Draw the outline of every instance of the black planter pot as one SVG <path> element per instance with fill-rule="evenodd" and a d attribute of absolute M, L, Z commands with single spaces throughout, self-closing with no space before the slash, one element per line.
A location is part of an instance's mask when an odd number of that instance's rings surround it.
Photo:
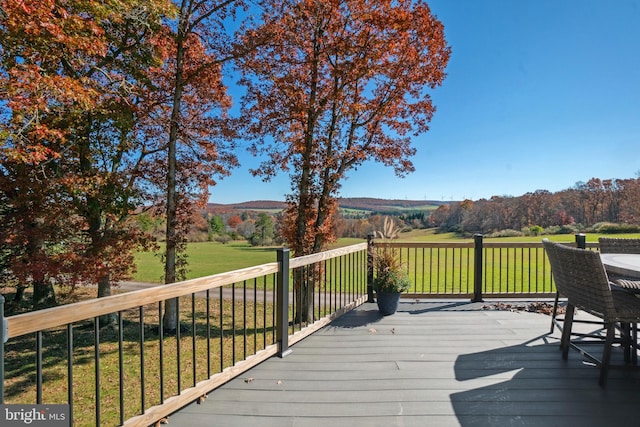
<path fill-rule="evenodd" d="M 396 312 L 399 302 L 401 293 L 397 292 L 395 293 L 391 293 L 377 292 L 377 303 L 379 310 L 383 316 L 391 315 Z"/>

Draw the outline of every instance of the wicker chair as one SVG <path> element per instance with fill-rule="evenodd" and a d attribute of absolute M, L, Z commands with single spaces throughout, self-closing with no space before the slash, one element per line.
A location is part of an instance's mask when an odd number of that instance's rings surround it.
<path fill-rule="evenodd" d="M 636 254 L 640 254 L 640 239 L 634 238 L 609 238 L 599 237 L 599 247 L 601 253 L 615 253 Z M 640 293 L 640 280 L 633 278 L 608 273 L 610 281 L 614 283 L 618 287 L 629 292 L 636 293 Z"/>
<path fill-rule="evenodd" d="M 556 286 L 559 292 L 567 298 L 567 308 L 562 329 L 561 346 L 563 360 L 567 360 L 569 347 L 573 347 L 600 367 L 599 385 L 605 387 L 610 366 L 612 347 L 614 342 L 621 342 L 625 351 L 625 362 L 631 350 L 635 355 L 638 347 L 636 334 L 624 334 L 618 339 L 616 335 L 616 328 L 618 324 L 625 325 L 636 325 L 640 320 L 640 300 L 634 295 L 626 292 L 612 291 L 603 265 L 597 252 L 566 246 L 543 239 L 543 244 L 549 258 Z M 572 340 L 572 326 L 574 314 L 576 307 L 604 320 L 606 332 L 603 354 L 600 359 L 590 354 L 580 347 L 580 342 Z M 628 328 L 622 328 L 621 331 L 628 331 Z"/>

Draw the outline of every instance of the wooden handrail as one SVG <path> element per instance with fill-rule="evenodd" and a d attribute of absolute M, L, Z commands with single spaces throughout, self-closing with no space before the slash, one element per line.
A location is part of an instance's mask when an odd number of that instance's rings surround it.
<path fill-rule="evenodd" d="M 73 310 L 68 306 L 60 306 L 17 315 L 7 318 L 8 328 L 8 338 L 12 338 L 46 329 L 57 327 L 112 313 L 142 306 L 216 288 L 278 272 L 279 268 L 278 262 L 274 262 L 209 276 L 174 283 L 112 296 L 84 301 L 73 304 Z M 320 253 L 291 259 L 290 268 L 296 268 L 367 249 L 367 243 L 361 243 Z"/>
<path fill-rule="evenodd" d="M 71 306 L 60 306 L 17 315 L 7 318 L 8 328 L 8 338 L 12 338 L 37 331 L 65 325 L 108 314 L 113 313 L 195 293 L 217 288 L 234 283 L 279 272 L 278 263 L 274 262 L 218 274 L 155 287 L 76 303 Z"/>
<path fill-rule="evenodd" d="M 333 258 L 346 255 L 367 249 L 367 242 L 364 243 L 356 244 L 349 246 L 326 251 L 319 253 L 293 258 L 290 261 L 290 268 L 297 268 L 316 263 Z"/>

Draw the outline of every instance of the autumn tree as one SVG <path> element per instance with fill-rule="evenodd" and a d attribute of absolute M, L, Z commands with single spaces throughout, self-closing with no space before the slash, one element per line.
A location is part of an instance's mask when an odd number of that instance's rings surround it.
<path fill-rule="evenodd" d="M 231 228 L 234 229 L 240 225 L 243 221 L 243 220 L 240 216 L 236 215 L 233 215 L 229 217 L 227 221 L 227 225 Z"/>
<path fill-rule="evenodd" d="M 621 201 L 620 216 L 621 221 L 629 223 L 637 223 L 640 219 L 640 179 L 618 179 L 617 182 L 619 197 Z"/>
<path fill-rule="evenodd" d="M 225 176 L 238 163 L 232 145 L 233 127 L 227 113 L 232 103 L 223 84 L 223 65 L 233 58 L 230 48 L 228 25 L 232 23 L 237 9 L 245 6 L 242 0 L 185 0 L 177 2 L 178 18 L 166 22 L 164 31 L 156 41 L 162 50 L 163 62 L 161 66 L 150 69 L 149 77 L 157 89 L 146 94 L 145 104 L 149 109 L 148 119 L 139 125 L 142 132 L 152 144 L 156 144 L 155 162 L 150 162 L 147 174 L 157 190 L 156 206 L 163 206 L 166 218 L 165 276 L 165 283 L 172 283 L 185 278 L 186 268 L 185 248 L 190 212 L 207 203 L 209 187 L 215 184 L 214 176 Z M 169 333 L 177 329 L 177 300 L 167 301 L 163 323 Z"/>
<path fill-rule="evenodd" d="M 136 201 L 131 170 L 135 149 L 131 144 L 130 134 L 135 110 L 132 105 L 141 76 L 138 70 L 153 60 L 154 48 L 147 43 L 162 14 L 170 12 L 169 2 L 159 1 L 66 2 L 42 1 L 1 1 L 0 6 L 0 176 L 3 202 L 1 240 L 13 253 L 11 269 L 22 283 L 34 283 L 34 306 L 49 305 L 53 297 L 52 283 L 100 282 L 99 295 L 112 274 L 115 279 L 125 276 L 132 266 L 131 252 L 140 235 L 125 221 Z"/>
<path fill-rule="evenodd" d="M 433 16 L 425 1 L 359 0 L 355 1 L 333 0 L 266 0 L 262 24 L 254 30 L 248 31 L 242 41 L 243 48 L 254 47 L 240 63 L 247 92 L 244 102 L 244 116 L 252 119 L 247 135 L 256 139 L 252 151 L 267 158 L 254 173 L 268 179 L 282 170 L 291 172 L 292 192 L 288 197 L 286 238 L 296 257 L 320 251 L 333 239 L 332 224 L 337 206 L 336 197 L 346 174 L 366 161 L 375 161 L 394 168 L 399 177 L 414 170 L 409 157 L 415 153 L 410 137 L 426 131 L 435 108 L 427 91 L 442 83 L 450 53 L 444 38 L 443 25 Z"/>

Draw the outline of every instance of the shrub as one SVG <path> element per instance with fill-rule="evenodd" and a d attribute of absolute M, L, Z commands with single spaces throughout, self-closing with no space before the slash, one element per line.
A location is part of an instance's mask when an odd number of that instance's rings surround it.
<path fill-rule="evenodd" d="M 517 237 L 522 236 L 525 234 L 523 232 L 511 229 L 504 229 L 506 230 L 502 230 L 491 233 L 487 235 L 484 236 L 486 237 L 490 237 L 494 238 L 501 237 Z"/>
<path fill-rule="evenodd" d="M 215 237 L 215 241 L 220 243 L 225 244 L 231 241 L 231 237 L 227 234 L 223 234 Z"/>
<path fill-rule="evenodd" d="M 598 223 L 593 226 L 594 231 L 598 233 L 607 234 L 635 233 L 640 232 L 640 226 L 633 224 L 626 224 L 604 223 Z"/>
<path fill-rule="evenodd" d="M 536 236 L 538 236 L 542 234 L 544 230 L 543 227 L 542 227 L 538 225 L 534 225 L 529 228 L 531 235 Z"/>
<path fill-rule="evenodd" d="M 581 231 L 578 226 L 572 224 L 565 225 L 559 226 L 560 225 L 552 226 L 548 227 L 545 229 L 543 234 L 548 235 L 575 234 Z"/>

